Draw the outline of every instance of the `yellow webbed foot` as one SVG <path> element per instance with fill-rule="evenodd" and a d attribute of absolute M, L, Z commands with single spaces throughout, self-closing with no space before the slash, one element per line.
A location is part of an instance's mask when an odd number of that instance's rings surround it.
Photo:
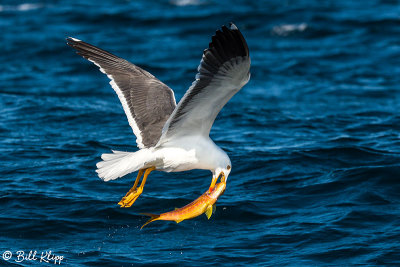
<path fill-rule="evenodd" d="M 144 172 L 144 176 L 140 186 L 138 188 L 137 185 L 140 177 L 143 173 L 143 170 L 140 170 L 134 185 L 128 192 L 121 200 L 118 204 L 122 207 L 126 208 L 131 207 L 136 200 L 141 194 L 143 191 L 144 186 L 146 182 L 147 178 L 151 171 L 155 170 L 155 167 L 147 168 Z"/>
<path fill-rule="evenodd" d="M 132 206 L 133 204 L 141 194 L 142 192 L 141 188 L 138 188 L 132 192 L 128 192 L 126 196 L 122 198 L 120 202 L 118 204 L 122 207 L 123 207 L 127 208 Z"/>

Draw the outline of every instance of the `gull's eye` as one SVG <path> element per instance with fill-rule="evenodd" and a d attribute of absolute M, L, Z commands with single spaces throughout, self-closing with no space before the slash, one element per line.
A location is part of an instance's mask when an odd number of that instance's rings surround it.
<path fill-rule="evenodd" d="M 227 167 L 227 170 L 230 170 L 231 168 L 231 166 L 229 164 Z"/>

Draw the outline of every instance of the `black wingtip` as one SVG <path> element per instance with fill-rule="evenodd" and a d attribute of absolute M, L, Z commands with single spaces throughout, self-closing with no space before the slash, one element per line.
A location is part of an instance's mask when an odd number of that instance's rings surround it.
<path fill-rule="evenodd" d="M 66 37 L 67 43 L 67 45 L 75 49 L 77 54 L 88 60 L 95 61 L 99 64 L 97 61 L 101 60 L 112 61 L 121 60 L 118 57 L 110 53 L 95 46 L 78 39 L 73 37 L 68 37 L 67 39 Z"/>
<path fill-rule="evenodd" d="M 213 54 L 214 58 L 223 63 L 226 61 L 238 56 L 247 57 L 249 56 L 249 50 L 246 42 L 243 36 L 240 31 L 234 23 L 230 22 L 228 27 L 224 25 L 216 31 L 216 34 L 212 36 L 211 41 L 209 44 L 209 48 L 204 52 L 205 55 L 208 51 Z"/>
<path fill-rule="evenodd" d="M 237 26 L 232 22 L 230 22 L 229 25 L 231 30 L 238 30 Z"/>
<path fill-rule="evenodd" d="M 79 42 L 81 41 L 77 39 L 72 37 L 67 37 L 66 40 L 66 44 L 70 46 L 71 47 L 75 47 L 78 42 Z"/>

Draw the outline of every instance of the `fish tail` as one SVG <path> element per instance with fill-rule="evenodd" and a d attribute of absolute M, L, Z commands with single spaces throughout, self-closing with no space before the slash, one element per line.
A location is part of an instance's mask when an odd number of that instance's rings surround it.
<path fill-rule="evenodd" d="M 150 216 L 151 218 L 144 224 L 143 225 L 141 228 L 141 229 L 148 224 L 152 222 L 160 219 L 160 215 L 148 213 L 140 213 L 141 215 Z"/>

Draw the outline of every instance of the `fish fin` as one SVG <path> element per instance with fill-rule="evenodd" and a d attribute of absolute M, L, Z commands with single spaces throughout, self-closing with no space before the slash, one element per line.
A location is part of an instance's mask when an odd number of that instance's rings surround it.
<path fill-rule="evenodd" d="M 151 218 L 144 224 L 143 225 L 141 228 L 141 229 L 148 224 L 156 220 L 159 220 L 160 219 L 160 215 L 148 213 L 140 213 L 141 215 L 150 216 Z"/>
<path fill-rule="evenodd" d="M 175 221 L 177 224 L 184 220 L 185 219 L 179 219 Z"/>
<path fill-rule="evenodd" d="M 212 209 L 212 213 L 214 214 L 216 210 L 216 205 L 214 202 Z"/>
<path fill-rule="evenodd" d="M 213 212 L 213 207 L 212 205 L 208 205 L 206 210 L 205 213 L 208 219 L 210 219 L 211 216 Z"/>

